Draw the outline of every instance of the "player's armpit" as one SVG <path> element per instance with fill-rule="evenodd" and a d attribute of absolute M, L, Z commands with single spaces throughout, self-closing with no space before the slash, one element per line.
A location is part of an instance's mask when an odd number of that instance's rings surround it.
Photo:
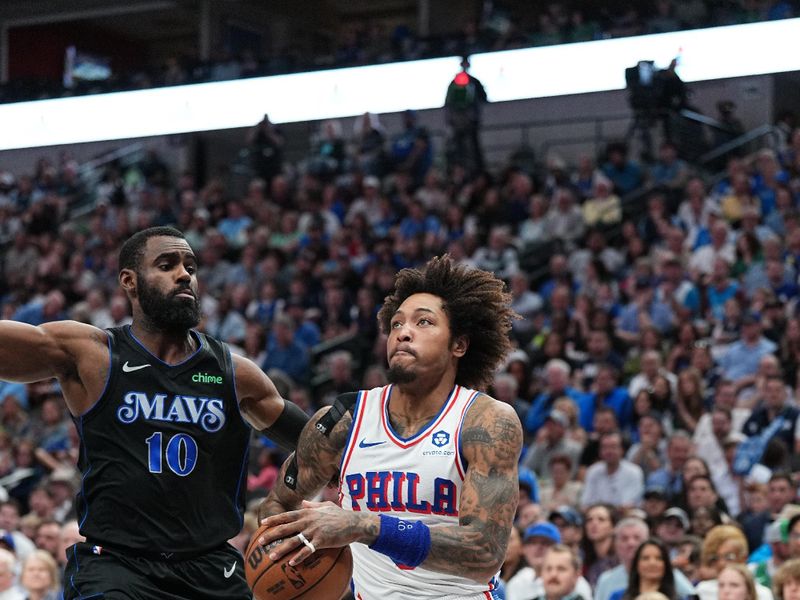
<path fill-rule="evenodd" d="M 306 425 L 301 433 L 296 452 L 285 461 L 278 480 L 267 498 L 259 508 L 259 519 L 298 508 L 303 500 L 313 498 L 335 477 L 337 477 L 342 453 L 346 444 L 352 420 L 350 413 L 345 413 L 327 437 L 316 428 L 317 421 L 331 409 L 326 407 L 317 412 Z M 294 457 L 296 461 L 297 473 L 295 477 L 295 489 L 286 484 L 285 476 Z"/>
<path fill-rule="evenodd" d="M 464 576 L 480 582 L 488 581 L 499 569 L 503 562 L 518 500 L 518 480 L 517 465 L 522 445 L 522 430 L 520 422 L 512 407 L 484 396 L 477 400 L 466 416 L 461 436 L 463 455 L 468 464 L 459 505 L 459 526 L 430 527 L 431 547 L 423 565 L 426 569 Z"/>

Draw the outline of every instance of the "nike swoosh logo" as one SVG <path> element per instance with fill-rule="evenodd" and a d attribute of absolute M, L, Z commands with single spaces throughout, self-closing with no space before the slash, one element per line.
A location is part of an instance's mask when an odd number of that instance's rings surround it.
<path fill-rule="evenodd" d="M 385 441 L 373 442 L 369 443 L 364 441 L 366 440 L 364 439 L 363 438 L 359 444 L 360 449 L 361 448 L 367 448 L 379 445 L 386 443 Z"/>
<path fill-rule="evenodd" d="M 233 561 L 235 562 L 231 565 L 230 569 L 224 569 L 224 574 L 225 578 L 229 578 L 233 575 L 236 565 L 236 561 Z"/>
<path fill-rule="evenodd" d="M 126 360 L 126 363 L 122 365 L 122 370 L 127 373 L 132 372 L 151 366 L 150 364 L 139 365 L 135 366 L 130 366 Z"/>

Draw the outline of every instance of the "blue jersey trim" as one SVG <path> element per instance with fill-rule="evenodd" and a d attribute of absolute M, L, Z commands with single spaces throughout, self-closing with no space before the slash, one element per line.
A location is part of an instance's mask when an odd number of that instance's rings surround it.
<path fill-rule="evenodd" d="M 105 394 L 111 381 L 113 368 L 114 364 L 113 359 L 113 350 L 112 346 L 111 335 L 107 335 L 107 343 L 109 354 L 109 362 L 108 371 L 103 390 L 97 399 L 82 413 L 75 417 L 82 418 L 90 413 L 97 405 L 101 401 Z"/>
<path fill-rule="evenodd" d="M 241 509 L 239 498 L 242 482 L 245 476 L 249 459 L 250 448 L 249 443 L 249 435 L 245 443 L 246 443 L 239 480 L 238 480 L 234 498 L 235 506 L 239 519 L 240 527 L 243 527 L 243 519 L 244 515 Z"/>
<path fill-rule="evenodd" d="M 382 409 L 384 413 L 386 425 L 392 434 L 399 440 L 404 443 L 408 442 L 427 435 L 432 427 L 438 420 L 442 414 L 449 406 L 459 386 L 454 385 L 447 398 L 440 408 L 437 414 L 423 427 L 415 434 L 406 438 L 401 437 L 394 429 L 389 418 L 388 407 L 394 387 L 393 384 L 390 388 L 385 404 Z"/>
<path fill-rule="evenodd" d="M 126 329 L 131 337 L 141 348 L 144 352 L 162 365 L 170 368 L 179 367 L 185 364 L 196 356 L 203 349 L 203 343 L 199 335 L 195 331 L 190 329 L 189 332 L 197 342 L 198 345 L 195 351 L 181 362 L 173 364 L 169 364 L 153 354 L 135 335 L 132 330 L 130 325 L 126 325 Z"/>
<path fill-rule="evenodd" d="M 79 525 L 79 530 L 82 529 L 85 522 L 88 517 L 89 511 L 89 506 L 85 491 L 85 481 L 92 469 L 88 454 L 88 449 L 85 440 L 83 430 L 83 417 L 75 420 L 75 424 L 78 432 L 87 462 L 87 468 L 82 476 L 79 496 L 83 499 L 85 506 L 85 512 Z"/>
<path fill-rule="evenodd" d="M 75 571 L 70 577 L 70 584 L 77 594 L 80 596 L 80 592 L 76 586 L 74 582 L 74 577 L 79 571 L 79 563 L 77 553 L 77 544 L 72 547 L 73 551 L 73 555 L 75 563 Z"/>

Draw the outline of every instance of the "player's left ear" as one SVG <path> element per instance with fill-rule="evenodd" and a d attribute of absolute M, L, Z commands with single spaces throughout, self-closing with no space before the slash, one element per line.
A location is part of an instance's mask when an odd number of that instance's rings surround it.
<path fill-rule="evenodd" d="M 469 339 L 465 334 L 456 338 L 455 339 L 452 345 L 452 349 L 454 356 L 459 357 L 463 357 L 467 350 L 469 345 Z"/>

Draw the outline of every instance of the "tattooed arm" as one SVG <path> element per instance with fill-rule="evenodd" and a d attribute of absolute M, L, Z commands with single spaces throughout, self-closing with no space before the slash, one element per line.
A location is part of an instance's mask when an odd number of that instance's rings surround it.
<path fill-rule="evenodd" d="M 462 451 L 468 466 L 461 494 L 459 510 L 459 526 L 430 527 L 431 541 L 430 553 L 422 565 L 426 569 L 464 576 L 482 582 L 488 581 L 500 568 L 503 562 L 518 500 L 519 489 L 517 467 L 522 445 L 522 429 L 519 419 L 511 406 L 481 395 L 466 414 L 461 436 Z"/>
<path fill-rule="evenodd" d="M 503 561 L 518 500 L 517 464 L 522 445 L 522 427 L 512 407 L 482 395 L 475 402 L 465 418 L 461 439 L 463 455 L 468 464 L 459 504 L 459 525 L 430 526 L 430 546 L 427 556 L 420 566 L 429 570 L 471 578 L 479 582 L 487 582 L 499 569 Z M 301 510 L 295 510 L 302 499 L 320 490 L 336 471 L 349 427 L 338 426 L 327 440 L 313 429 L 318 415 L 306 426 L 298 445 L 299 480 L 296 492 L 289 491 L 281 480 L 262 507 L 262 517 L 272 515 L 266 521 L 269 527 L 261 538 L 263 546 L 283 539 L 281 544 L 271 548 L 270 557 L 273 561 L 290 552 L 295 552 L 291 559 L 292 564 L 298 564 L 310 556 L 311 550 L 300 542 L 299 532 L 317 548 L 340 547 L 355 541 L 370 545 L 376 542 L 381 529 L 379 513 L 346 511 L 331 503 L 302 503 Z"/>
<path fill-rule="evenodd" d="M 350 412 L 344 414 L 327 438 L 315 428 L 320 418 L 327 413 L 330 408 L 326 407 L 317 412 L 304 427 L 300 436 L 296 452 L 285 461 L 275 485 L 259 508 L 259 520 L 300 507 L 302 500 L 313 497 L 323 489 L 338 472 L 342 452 L 346 443 L 352 419 Z M 284 476 L 295 455 L 298 469 L 296 489 L 292 490 L 285 483 Z"/>

